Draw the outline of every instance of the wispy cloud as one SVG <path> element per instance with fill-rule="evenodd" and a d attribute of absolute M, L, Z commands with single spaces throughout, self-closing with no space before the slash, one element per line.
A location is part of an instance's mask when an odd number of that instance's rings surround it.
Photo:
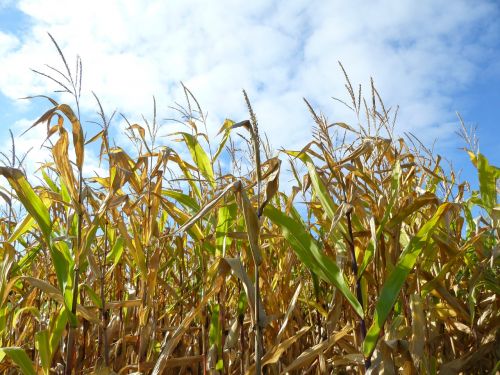
<path fill-rule="evenodd" d="M 183 98 L 178 82 L 183 79 L 209 113 L 211 135 L 225 116 L 240 119 L 247 116 L 240 89 L 245 88 L 253 101 L 262 129 L 267 132 L 275 146 L 298 147 L 306 142 L 311 126 L 308 112 L 300 98 L 306 97 L 333 121 L 353 119 L 342 106 L 334 102 L 331 97 L 346 98 L 342 73 L 337 64 L 338 59 L 343 62 L 353 83 L 362 82 L 367 90 L 369 79 L 372 75 L 388 106 L 401 105 L 399 129 L 415 131 L 424 138 L 445 137 L 454 118 L 454 95 L 468 86 L 479 73 L 479 67 L 488 64 L 489 49 L 500 29 L 496 20 L 500 15 L 499 6 L 494 1 L 408 1 L 394 0 L 367 2 L 361 1 L 236 1 L 131 2 L 125 1 L 53 1 L 21 0 L 16 6 L 32 20 L 24 35 L 12 36 L 7 29 L 0 36 L 0 62 L 3 72 L 0 76 L 0 89 L 6 96 L 13 98 L 46 91 L 54 86 L 30 74 L 28 68 L 59 63 L 45 31 L 54 35 L 68 56 L 81 55 L 84 62 L 84 91 L 95 90 L 107 108 L 117 108 L 126 114 L 151 113 L 151 94 L 157 97 L 161 114 L 170 104 Z M 88 94 L 83 102 L 84 109 L 95 109 L 92 97 Z"/>

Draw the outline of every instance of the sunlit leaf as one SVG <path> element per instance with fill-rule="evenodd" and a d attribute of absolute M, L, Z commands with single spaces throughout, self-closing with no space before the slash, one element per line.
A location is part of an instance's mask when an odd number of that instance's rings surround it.
<path fill-rule="evenodd" d="M 195 163 L 198 167 L 201 173 L 214 188 L 215 186 L 215 181 L 214 174 L 210 160 L 210 159 L 201 146 L 198 141 L 196 137 L 188 133 L 181 132 L 176 134 L 180 134 L 183 138 Z"/>
<path fill-rule="evenodd" d="M 301 224 L 272 206 L 267 206 L 264 213 L 272 222 L 281 228 L 283 235 L 288 241 L 299 258 L 308 268 L 324 280 L 336 286 L 352 306 L 354 310 L 361 318 L 365 315 L 359 302 L 351 291 L 341 270 L 338 265 L 326 256 L 322 251 L 317 243 Z"/>
<path fill-rule="evenodd" d="M 3 175 L 7 180 L 16 193 L 17 197 L 26 209 L 38 224 L 48 243 L 50 242 L 52 224 L 50 219 L 49 212 L 47 208 L 39 196 L 34 191 L 22 172 L 17 169 L 5 167 L 0 167 L 0 175 Z"/>
<path fill-rule="evenodd" d="M 36 375 L 36 372 L 31 361 L 26 353 L 22 348 L 16 347 L 5 347 L 0 349 L 1 354 L 9 356 L 16 365 L 20 368 L 21 372 L 25 375 Z"/>
<path fill-rule="evenodd" d="M 397 299 L 401 289 L 409 274 L 412 270 L 416 262 L 418 257 L 424 248 L 427 245 L 433 231 L 447 211 L 453 207 L 451 203 L 444 203 L 438 209 L 431 219 L 423 225 L 416 235 L 412 239 L 400 256 L 398 261 L 394 269 L 384 283 L 376 305 L 372 324 L 363 343 L 363 352 L 366 357 L 370 357 L 378 340 L 381 331 Z"/>

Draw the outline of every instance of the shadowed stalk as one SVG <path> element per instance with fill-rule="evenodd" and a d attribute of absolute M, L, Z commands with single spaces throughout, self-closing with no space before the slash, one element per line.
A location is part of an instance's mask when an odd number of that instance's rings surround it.
<path fill-rule="evenodd" d="M 104 215 L 104 232 L 103 237 L 104 247 L 101 262 L 100 288 L 101 310 L 101 319 L 103 326 L 99 331 L 100 332 L 99 341 L 99 347 L 102 351 L 106 368 L 110 366 L 110 351 L 107 331 L 109 322 L 109 311 L 106 305 L 106 291 L 105 287 L 106 271 L 106 263 L 109 250 L 109 243 L 108 232 L 109 222 L 106 212 Z M 96 123 L 102 128 L 102 144 L 99 159 L 101 164 L 103 153 L 109 153 L 109 147 L 108 130 L 111 122 L 115 114 L 115 112 L 111 115 L 109 119 L 106 116 L 103 107 L 99 98 L 94 91 L 92 93 L 99 108 L 98 115 L 100 116 L 102 123 Z M 111 175 L 111 164 L 108 160 L 108 170 Z M 121 288 L 118 292 L 118 299 L 121 299 Z M 122 321 L 122 310 L 120 307 L 120 321 Z"/>
<path fill-rule="evenodd" d="M 109 367 L 110 362 L 109 355 L 109 346 L 107 334 L 108 316 L 108 309 L 106 308 L 105 287 L 104 287 L 106 272 L 106 259 L 108 252 L 108 224 L 107 219 L 105 219 L 104 236 L 104 252 L 101 265 L 101 279 L 100 294 L 102 307 L 101 310 L 101 318 L 103 326 L 102 331 L 102 348 L 104 360 L 106 367 Z"/>
<path fill-rule="evenodd" d="M 249 126 L 253 148 L 256 174 L 257 190 L 257 206 L 258 208 L 257 215 L 259 222 L 262 215 L 260 204 L 260 199 L 262 176 L 260 156 L 260 143 L 257 120 L 246 92 L 243 89 L 243 93 L 251 118 L 251 126 Z M 261 358 L 263 353 L 262 330 L 261 320 L 259 308 L 260 302 L 260 288 L 259 281 L 260 277 L 259 270 L 259 265 L 255 261 L 254 268 L 254 278 L 255 298 L 254 302 L 255 310 L 255 322 L 254 320 L 255 328 L 255 374 L 260 375 L 262 372 Z"/>
<path fill-rule="evenodd" d="M 82 169 L 79 165 L 78 170 L 78 190 L 77 223 L 77 232 L 75 258 L 74 276 L 73 283 L 72 299 L 71 314 L 76 317 L 78 294 L 79 275 L 80 271 L 79 266 L 79 255 L 81 248 L 82 226 L 83 215 L 82 208 L 83 208 L 82 201 L 82 190 L 83 182 Z M 77 322 L 74 326 L 70 321 L 69 325 L 69 329 L 67 341 L 66 363 L 65 374 L 67 375 L 71 375 L 74 364 L 74 357 L 76 346 L 75 338 L 77 327 Z M 77 319 L 75 319 L 76 323 Z"/>
<path fill-rule="evenodd" d="M 351 206 L 346 213 L 346 217 L 348 233 L 349 237 L 348 242 L 352 261 L 351 266 L 353 274 L 356 278 L 356 296 L 358 300 L 363 308 L 363 302 L 361 286 L 361 279 L 358 275 L 358 267 L 355 252 L 354 240 L 352 224 L 351 220 L 352 208 Z M 361 343 L 365 340 L 367 330 L 366 329 L 366 324 L 364 318 L 360 318 L 359 322 L 360 324 L 360 333 Z M 365 370 L 369 369 L 371 365 L 371 358 L 365 358 L 364 362 Z"/>

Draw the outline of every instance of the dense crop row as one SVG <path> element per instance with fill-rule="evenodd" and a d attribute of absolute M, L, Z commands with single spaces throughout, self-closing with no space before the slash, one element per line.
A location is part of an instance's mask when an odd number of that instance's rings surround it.
<path fill-rule="evenodd" d="M 0 190 L 6 212 L 0 219 L 1 254 L 0 277 L 0 367 L 3 372 L 48 373 L 200 373 L 255 374 L 307 373 L 312 374 L 364 372 L 367 367 L 385 373 L 468 373 L 498 370 L 499 284 L 499 230 L 498 181 L 500 171 L 470 145 L 468 152 L 478 175 L 478 191 L 469 191 L 469 183 L 456 181 L 453 171 L 445 172 L 437 158 L 414 138 L 395 138 L 390 117 L 373 87 L 369 104 L 354 92 L 347 79 L 352 109 L 364 125 L 331 124 L 308 105 L 316 126 L 310 143 L 300 151 L 284 150 L 276 156 L 261 144 L 257 122 L 245 93 L 250 120 L 237 123 L 227 120 L 222 126 L 220 143 L 207 145 L 207 136 L 199 130 L 206 119 L 188 89 L 183 120 L 191 131 L 174 134 L 180 143 L 177 149 L 159 145 L 157 120 L 128 126 L 127 132 L 138 153 L 111 144 L 108 132 L 109 122 L 101 108 L 102 131 L 86 141 L 78 112 L 49 98 L 50 107 L 34 125 L 47 127 L 53 159 L 28 178 L 12 165 L 0 168 L 10 187 Z M 98 177 L 84 177 L 85 150 L 97 144 L 106 174 Z M 68 69 L 58 82 L 78 100 L 81 77 Z M 279 187 L 280 170 L 286 162 L 295 178 L 292 189 L 284 194 Z M 231 138 L 237 131 L 249 138 L 247 155 L 236 149 Z M 242 173 L 245 156 L 251 172 Z"/>

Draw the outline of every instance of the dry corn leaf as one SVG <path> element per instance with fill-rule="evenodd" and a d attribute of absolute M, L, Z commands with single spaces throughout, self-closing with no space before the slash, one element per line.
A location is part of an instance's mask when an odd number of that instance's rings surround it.
<path fill-rule="evenodd" d="M 280 328 L 276 337 L 276 344 L 279 344 L 287 326 L 289 319 L 292 313 L 295 308 L 300 292 L 302 288 L 302 282 L 300 282 L 295 290 L 294 294 L 291 299 L 286 313 Z"/>
<path fill-rule="evenodd" d="M 64 298 L 60 290 L 53 286 L 47 282 L 36 278 L 25 276 L 19 278 L 28 282 L 28 283 L 44 292 L 51 298 L 60 304 L 64 304 Z M 77 312 L 84 318 L 88 321 L 98 325 L 102 322 L 88 309 L 78 304 L 77 307 Z"/>
<path fill-rule="evenodd" d="M 339 340 L 348 334 L 353 328 L 347 326 L 342 330 L 336 333 L 331 335 L 330 338 L 322 342 L 311 347 L 303 352 L 289 365 L 279 374 L 285 374 L 294 370 L 306 367 L 316 359 L 319 355 L 323 353 L 327 350 Z"/>
<path fill-rule="evenodd" d="M 248 303 L 250 306 L 252 312 L 251 316 L 252 320 L 255 315 L 255 288 L 250 278 L 246 272 L 240 259 L 228 258 L 223 258 L 219 261 L 226 263 L 230 268 L 232 272 L 237 278 L 241 280 L 246 293 L 248 298 Z M 267 316 L 261 301 L 259 301 L 259 316 L 261 328 L 265 328 L 268 322 Z"/>
<path fill-rule="evenodd" d="M 262 358 L 262 367 L 269 364 L 277 363 L 283 353 L 301 337 L 310 330 L 311 327 L 305 326 L 300 329 L 296 334 L 291 337 L 286 339 L 282 342 L 274 346 L 266 352 L 266 353 Z M 248 367 L 245 375 L 252 375 L 255 371 L 255 365 Z"/>
<path fill-rule="evenodd" d="M 221 273 L 217 278 L 211 290 L 207 293 L 204 296 L 196 308 L 192 309 L 177 328 L 171 337 L 169 338 L 163 343 L 161 352 L 154 366 L 152 373 L 154 375 L 162 374 L 167 365 L 167 361 L 191 323 L 201 311 L 207 303 L 219 290 L 224 282 L 225 276 L 227 269 L 221 267 Z"/>

